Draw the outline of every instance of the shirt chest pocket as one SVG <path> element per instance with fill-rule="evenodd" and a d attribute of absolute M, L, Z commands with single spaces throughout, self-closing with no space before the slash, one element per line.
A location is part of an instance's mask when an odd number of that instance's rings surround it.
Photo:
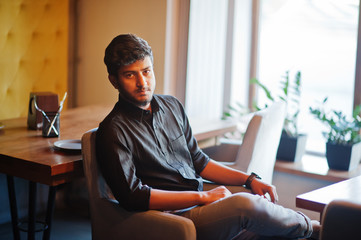
<path fill-rule="evenodd" d="M 179 137 L 172 141 L 170 145 L 172 154 L 171 160 L 175 161 L 182 165 L 182 164 L 185 160 L 189 165 L 191 162 L 191 158 L 187 145 L 184 135 L 183 134 L 179 136 Z"/>

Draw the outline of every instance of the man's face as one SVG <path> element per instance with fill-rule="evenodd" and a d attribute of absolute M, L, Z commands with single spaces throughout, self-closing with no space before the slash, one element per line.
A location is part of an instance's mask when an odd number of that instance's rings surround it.
<path fill-rule="evenodd" d="M 118 72 L 117 76 L 110 75 L 109 79 L 115 88 L 119 90 L 119 92 L 124 99 L 143 109 L 150 109 L 150 102 L 152 99 L 156 83 L 155 82 L 155 78 L 153 70 L 153 65 L 151 61 L 150 57 L 146 56 L 143 60 L 139 60 L 129 65 L 121 67 Z"/>

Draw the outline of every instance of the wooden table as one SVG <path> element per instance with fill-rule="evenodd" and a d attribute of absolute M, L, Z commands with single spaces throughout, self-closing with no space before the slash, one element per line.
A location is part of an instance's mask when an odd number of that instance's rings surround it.
<path fill-rule="evenodd" d="M 21 118 L 2 121 L 5 127 L 0 134 L 0 172 L 9 175 L 52 186 L 56 186 L 71 181 L 75 178 L 83 176 L 81 153 L 69 153 L 56 150 L 53 146 L 54 142 L 65 139 L 81 139 L 83 133 L 90 129 L 97 127 L 99 123 L 107 114 L 111 108 L 102 106 L 92 106 L 67 110 L 62 113 L 60 119 L 60 136 L 57 138 L 46 138 L 42 137 L 41 130 L 31 130 L 27 129 L 27 118 Z"/>
<path fill-rule="evenodd" d="M 19 222 L 17 210 L 14 181 L 13 177 L 17 177 L 29 180 L 28 236 L 28 239 L 34 239 L 35 235 L 36 211 L 36 201 L 37 183 L 41 183 L 50 186 L 49 191 L 47 211 L 45 222 L 47 228 L 44 232 L 43 239 L 50 239 L 51 222 L 54 205 L 57 186 L 83 176 L 82 160 L 80 152 L 66 152 L 56 150 L 53 145 L 55 141 L 66 139 L 80 139 L 83 133 L 90 129 L 97 127 L 100 121 L 104 118 L 111 108 L 102 106 L 91 106 L 63 111 L 60 118 L 60 136 L 57 138 L 43 138 L 41 130 L 29 130 L 27 127 L 27 118 L 20 118 L 1 121 L 6 127 L 0 131 L 0 172 L 7 175 L 10 208 L 12 220 L 14 239 L 20 239 L 18 226 Z"/>
<path fill-rule="evenodd" d="M 215 120 L 208 120 L 208 121 L 197 119 L 189 119 L 191 127 L 192 125 L 192 130 L 193 134 L 197 140 L 198 144 L 200 148 L 203 148 L 218 144 L 219 143 L 219 139 L 221 136 L 222 138 L 225 133 L 228 133 L 233 132 L 237 130 L 237 126 L 235 122 L 231 121 L 226 121 L 214 119 Z"/>
<path fill-rule="evenodd" d="M 310 192 L 299 195 L 296 198 L 296 207 L 318 212 L 322 215 L 323 209 L 324 211 L 325 206 L 333 200 L 339 199 L 344 200 L 350 200 L 358 202 L 361 204 L 361 176 L 353 178 L 330 185 Z"/>
<path fill-rule="evenodd" d="M 1 121 L 6 127 L 0 130 L 0 172 L 7 175 L 10 204 L 14 235 L 14 239 L 20 239 L 18 228 L 18 219 L 13 177 L 17 177 L 29 180 L 29 217 L 28 239 L 34 239 L 35 220 L 36 210 L 36 189 L 37 183 L 41 183 L 50 186 L 46 222 L 48 229 L 44 231 L 44 239 L 50 239 L 51 222 L 55 199 L 56 187 L 61 184 L 73 181 L 75 179 L 83 176 L 82 156 L 80 152 L 69 152 L 59 151 L 53 147 L 55 141 L 67 139 L 80 139 L 85 132 L 93 128 L 97 127 L 107 114 L 111 111 L 112 107 L 100 106 L 87 106 L 63 111 L 60 120 L 60 136 L 57 138 L 43 138 L 40 130 L 31 130 L 27 129 L 27 118 L 21 118 Z M 192 126 L 195 138 L 201 142 L 211 138 L 216 137 L 237 129 L 235 123 L 218 120 L 220 121 L 212 121 L 208 123 L 195 121 Z"/>

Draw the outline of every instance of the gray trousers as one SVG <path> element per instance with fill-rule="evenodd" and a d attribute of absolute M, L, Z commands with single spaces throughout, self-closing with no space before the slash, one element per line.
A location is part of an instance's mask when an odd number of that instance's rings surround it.
<path fill-rule="evenodd" d="M 229 197 L 220 200 L 205 206 L 199 206 L 183 212 L 177 213 L 180 215 L 190 219 L 194 222 L 196 229 L 198 240 L 227 240 L 235 239 L 239 240 L 268 239 L 289 239 L 306 238 L 310 236 L 312 232 L 312 227 L 310 219 L 302 213 L 291 210 L 275 204 L 260 196 L 242 192 L 234 194 Z"/>

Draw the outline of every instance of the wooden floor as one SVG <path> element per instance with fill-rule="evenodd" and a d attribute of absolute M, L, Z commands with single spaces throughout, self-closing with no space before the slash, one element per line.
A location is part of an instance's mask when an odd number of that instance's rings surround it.
<path fill-rule="evenodd" d="M 56 209 L 54 213 L 53 224 L 51 235 L 51 240 L 91 240 L 91 230 L 90 221 L 89 217 L 81 213 L 67 209 Z M 0 225 L 0 240 L 13 240 L 13 236 L 12 232 L 11 223 L 8 223 Z M 36 240 L 42 240 L 42 232 L 38 232 L 40 233 L 36 233 Z M 26 233 L 21 231 L 21 239 L 27 239 Z"/>

